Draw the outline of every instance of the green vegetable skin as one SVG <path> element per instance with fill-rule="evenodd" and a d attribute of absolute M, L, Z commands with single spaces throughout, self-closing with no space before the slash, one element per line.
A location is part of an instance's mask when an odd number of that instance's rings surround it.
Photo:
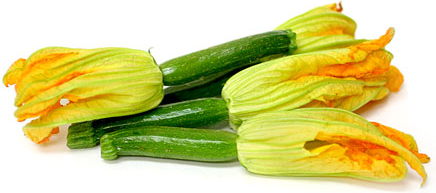
<path fill-rule="evenodd" d="M 253 65 L 274 57 L 291 54 L 297 48 L 295 39 L 296 35 L 290 30 L 277 30 L 246 37 L 232 41 L 179 57 L 165 62 L 160 65 L 160 68 L 163 73 L 163 77 L 164 85 L 170 86 L 187 84 L 192 85 L 200 85 L 211 81 L 241 67 Z"/>
<path fill-rule="evenodd" d="M 236 160 L 237 156 L 236 141 L 237 135 L 231 132 L 218 130 L 196 129 L 159 126 L 147 126 L 120 130 L 105 134 L 101 139 L 101 157 L 106 160 L 111 160 L 115 159 L 120 155 L 149 156 L 153 157 L 177 159 L 198 161 L 211 162 L 222 162 Z"/>
<path fill-rule="evenodd" d="M 240 71 L 242 69 L 237 69 L 226 75 L 206 84 L 187 89 L 183 89 L 183 88 L 174 92 L 172 87 L 167 87 L 169 88 L 164 89 L 165 94 L 164 98 L 161 103 L 162 104 L 166 104 L 184 101 L 202 98 L 215 97 L 221 97 L 221 92 L 224 85 L 228 79 L 236 73 Z"/>
<path fill-rule="evenodd" d="M 71 149 L 92 147 L 98 145 L 100 138 L 106 133 L 117 130 L 135 128 L 139 126 L 165 126 L 184 127 L 197 128 L 215 124 L 228 120 L 228 112 L 224 100 L 216 98 L 205 98 L 160 106 L 150 111 L 129 116 L 109 118 L 74 124 L 71 125 L 68 131 L 67 146 Z"/>

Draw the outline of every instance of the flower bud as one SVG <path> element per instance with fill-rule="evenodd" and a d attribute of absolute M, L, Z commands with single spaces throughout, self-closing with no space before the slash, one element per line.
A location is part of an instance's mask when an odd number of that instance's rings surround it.
<path fill-rule="evenodd" d="M 295 17 L 280 25 L 276 30 L 283 29 L 292 29 L 297 35 L 296 41 L 299 48 L 292 54 L 298 54 L 329 49 L 342 48 L 360 43 L 366 40 L 360 39 L 356 40 L 354 37 L 357 25 L 355 21 L 347 16 L 341 13 L 342 7 L 340 3 L 338 5 L 335 3 L 315 8 L 305 13 Z"/>
<path fill-rule="evenodd" d="M 327 50 L 289 56 L 265 62 L 240 71 L 229 79 L 223 88 L 222 95 L 226 102 L 229 112 L 232 127 L 236 128 L 245 120 L 258 114 L 279 110 L 289 110 L 302 107 L 334 107 L 354 111 L 369 102 L 381 99 L 388 95 L 390 91 L 398 91 L 403 81 L 403 77 L 399 70 L 390 65 L 393 55 L 382 48 L 389 43 L 395 31 L 391 27 L 386 34 L 375 40 L 367 41 L 345 48 Z"/>
<path fill-rule="evenodd" d="M 15 104 L 18 108 L 14 114 L 20 122 L 30 118 L 35 118 L 23 128 L 26 135 L 33 141 L 37 143 L 47 142 L 51 134 L 56 133 L 60 125 L 110 117 L 129 115 L 146 111 L 157 106 L 163 98 L 163 91 L 162 74 L 153 58 L 148 52 L 124 48 L 75 49 L 59 47 L 50 47 L 39 50 L 26 59 L 19 59 L 12 65 L 4 76 L 3 81 L 6 86 L 15 84 L 16 95 Z M 60 104 L 61 99 L 68 99 L 69 103 L 64 106 Z"/>
<path fill-rule="evenodd" d="M 346 34 L 354 37 L 354 34 L 357 26 L 355 21 L 347 16 L 341 13 L 342 9 L 341 3 L 339 6 L 335 3 L 315 8 L 305 13 L 295 17 L 282 24 L 276 28 L 276 30 L 291 29 L 297 34 L 297 46 L 298 44 L 298 40 L 308 37 L 321 36 L 339 34 Z"/>
<path fill-rule="evenodd" d="M 302 108 L 289 111 L 276 111 L 258 115 L 246 121 L 239 127 L 237 143 L 239 162 L 251 172 L 265 175 L 288 176 L 331 176 L 350 177 L 378 181 L 395 181 L 403 179 L 407 172 L 404 160 L 423 178 L 423 184 L 428 177 L 422 164 L 429 161 L 428 155 L 418 153 L 417 144 L 411 136 L 377 123 L 371 124 L 363 118 L 351 112 L 334 108 Z"/>

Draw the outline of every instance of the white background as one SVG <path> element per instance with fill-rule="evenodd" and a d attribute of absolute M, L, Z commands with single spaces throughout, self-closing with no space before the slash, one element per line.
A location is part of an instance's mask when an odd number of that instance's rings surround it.
<path fill-rule="evenodd" d="M 320 1 L 224 1 L 150 1 L 45 1 L 39 0 L 30 2 L 12 1 L 0 1 L 0 73 L 2 77 L 12 62 L 21 57 L 26 58 L 37 49 L 48 46 L 61 46 L 78 48 L 115 47 L 125 47 L 147 50 L 153 46 L 152 53 L 159 63 L 180 55 L 238 38 L 270 30 L 289 19 L 320 5 L 334 3 L 334 0 Z M 181 192 L 351 192 L 436 192 L 436 170 L 434 161 L 424 165 L 429 176 L 426 186 L 420 188 L 421 178 L 411 169 L 403 182 L 381 183 L 342 178 L 298 177 L 267 177 L 250 174 L 238 163 L 213 164 L 138 157 L 121 158 L 115 161 L 105 161 L 100 158 L 99 147 L 72 151 L 66 147 L 66 128 L 44 145 L 36 145 L 24 136 L 21 129 L 25 123 L 17 123 L 13 113 L 15 109 L 13 102 L 15 95 L 13 87 L 8 88 L 0 86 L 1 107 L 0 125 L 0 192 L 158 192 L 176 191 Z M 393 62 L 404 74 L 405 82 L 401 90 L 382 101 L 357 111 L 369 120 L 383 123 L 413 135 L 417 141 L 421 151 L 432 157 L 436 155 L 436 128 L 435 81 L 436 31 L 435 24 L 436 14 L 434 1 L 359 1 L 343 0 L 344 12 L 358 23 L 356 38 L 376 38 L 385 33 L 389 26 L 395 27 L 396 33 L 394 39 L 386 48 L 395 55 Z"/>

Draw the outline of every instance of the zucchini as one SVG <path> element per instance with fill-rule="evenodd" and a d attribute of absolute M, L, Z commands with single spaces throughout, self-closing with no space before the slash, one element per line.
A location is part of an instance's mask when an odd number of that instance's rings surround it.
<path fill-rule="evenodd" d="M 159 126 L 146 126 L 120 130 L 105 134 L 101 139 L 101 157 L 106 160 L 111 160 L 115 159 L 120 155 L 148 156 L 162 158 L 166 158 L 197 161 L 212 162 L 222 162 L 236 160 L 237 158 L 236 140 L 237 136 L 235 133 L 226 131 L 218 130 L 197 129 Z"/>
<path fill-rule="evenodd" d="M 72 149 L 93 147 L 98 145 L 100 138 L 106 133 L 111 132 L 116 130 L 134 128 L 140 126 L 164 126 L 185 127 L 198 128 L 213 125 L 217 123 L 223 122 L 228 120 L 228 112 L 224 100 L 216 98 L 205 98 L 160 106 L 150 111 L 129 116 L 108 118 L 79 123 L 72 124 L 68 130 L 67 142 L 67 146 Z"/>
<path fill-rule="evenodd" d="M 161 64 L 160 68 L 163 73 L 163 79 L 164 85 L 170 86 L 187 84 L 190 85 L 201 85 L 220 77 L 236 69 L 256 64 L 264 61 L 267 59 L 290 54 L 297 48 L 296 43 L 296 35 L 290 30 L 277 30 L 264 33 L 258 34 L 235 40 L 172 59 Z"/>
<path fill-rule="evenodd" d="M 228 79 L 236 73 L 242 69 L 238 69 L 234 71 L 209 83 L 198 86 L 191 88 L 186 89 L 182 88 L 175 88 L 179 86 L 168 87 L 164 89 L 165 95 L 160 105 L 165 104 L 174 103 L 184 101 L 202 98 L 217 97 L 221 97 L 221 92 L 224 85 Z"/>

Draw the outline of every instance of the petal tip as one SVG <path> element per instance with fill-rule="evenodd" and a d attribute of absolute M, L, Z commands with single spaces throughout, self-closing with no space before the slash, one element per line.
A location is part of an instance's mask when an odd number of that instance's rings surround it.
<path fill-rule="evenodd" d="M 341 2 L 342 4 L 341 0 L 338 4 L 334 3 L 331 8 L 333 11 L 342 12 L 343 8 Z"/>
<path fill-rule="evenodd" d="M 393 27 L 390 27 L 386 32 L 385 34 L 381 36 L 377 39 L 366 41 L 362 43 L 348 47 L 350 50 L 349 56 L 350 56 L 353 60 L 355 56 L 354 56 L 359 50 L 367 53 L 384 48 L 393 38 L 395 31 Z"/>
<path fill-rule="evenodd" d="M 6 87 L 10 87 L 8 86 L 12 85 L 16 84 L 21 77 L 22 73 L 22 70 L 25 64 L 26 60 L 26 59 L 21 58 L 17 60 L 9 67 L 9 68 L 6 73 L 3 77 L 3 83 Z"/>
<path fill-rule="evenodd" d="M 59 127 L 49 128 L 25 128 L 27 127 L 23 128 L 24 131 L 26 136 L 30 138 L 29 139 L 37 144 L 40 144 L 48 142 L 50 137 L 54 134 L 60 133 L 59 132 Z"/>

